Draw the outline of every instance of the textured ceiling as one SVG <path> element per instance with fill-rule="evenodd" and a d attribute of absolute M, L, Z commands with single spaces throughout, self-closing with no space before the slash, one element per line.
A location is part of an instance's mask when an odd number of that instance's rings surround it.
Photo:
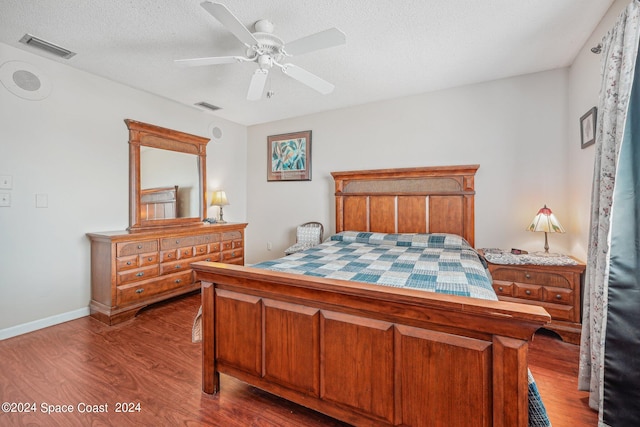
<path fill-rule="evenodd" d="M 376 101 L 568 66 L 573 60 L 614 0 L 336 0 L 221 0 L 239 20 L 253 31 L 252 23 L 264 17 L 275 25 L 274 33 L 286 42 L 335 26 L 346 34 L 347 44 L 294 57 L 288 60 L 336 85 L 334 92 L 323 96 L 273 68 L 266 86 L 275 96 L 257 101 L 246 101 L 247 87 L 257 64 L 245 63 L 188 68 L 176 67 L 174 59 L 243 54 L 244 49 L 240 42 L 200 6 L 200 0 L 73 0 L 53 1 L 31 0 L 0 0 L 0 42 L 41 55 L 82 70 L 189 105 L 204 101 L 223 108 L 212 114 L 242 124 L 249 125 Z M 78 53 L 69 60 L 59 59 L 17 42 L 26 32 Z"/>

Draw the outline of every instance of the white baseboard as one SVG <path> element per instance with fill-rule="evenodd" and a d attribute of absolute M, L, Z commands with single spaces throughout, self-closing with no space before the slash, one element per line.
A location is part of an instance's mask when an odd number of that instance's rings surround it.
<path fill-rule="evenodd" d="M 0 330 L 0 340 L 2 340 L 24 334 L 65 322 L 87 316 L 90 314 L 90 310 L 87 306 L 86 308 L 79 309 L 64 313 L 37 320 L 14 326 Z"/>

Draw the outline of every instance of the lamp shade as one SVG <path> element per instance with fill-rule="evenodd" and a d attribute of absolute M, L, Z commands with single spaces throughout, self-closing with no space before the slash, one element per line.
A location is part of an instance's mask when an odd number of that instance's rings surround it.
<path fill-rule="evenodd" d="M 540 209 L 528 227 L 528 231 L 539 232 L 564 233 L 565 231 L 561 224 L 549 208 L 545 204 L 544 207 Z"/>
<path fill-rule="evenodd" d="M 229 203 L 227 199 L 225 191 L 220 190 L 219 191 L 215 191 L 212 195 L 211 206 L 222 206 L 229 205 Z"/>

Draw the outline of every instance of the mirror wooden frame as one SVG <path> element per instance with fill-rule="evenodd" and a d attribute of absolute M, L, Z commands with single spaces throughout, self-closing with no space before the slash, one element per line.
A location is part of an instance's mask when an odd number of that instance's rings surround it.
<path fill-rule="evenodd" d="M 202 222 L 206 217 L 207 213 L 206 194 L 206 146 L 210 139 L 132 120 L 127 118 L 125 122 L 129 130 L 129 195 L 130 199 L 129 208 L 129 231 L 139 231 L 169 227 L 192 226 Z M 146 220 L 142 219 L 140 208 L 141 204 L 140 153 L 141 146 L 150 147 L 196 155 L 198 161 L 200 216 L 196 217 Z"/>

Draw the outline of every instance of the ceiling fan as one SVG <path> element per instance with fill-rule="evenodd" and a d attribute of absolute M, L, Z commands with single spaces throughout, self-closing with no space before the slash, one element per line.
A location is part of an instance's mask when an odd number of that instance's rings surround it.
<path fill-rule="evenodd" d="M 224 56 L 175 60 L 176 64 L 187 67 L 225 64 L 239 62 L 256 62 L 259 67 L 252 76 L 247 95 L 247 100 L 256 100 L 261 99 L 266 83 L 269 70 L 274 66 L 279 67 L 283 73 L 306 85 L 322 94 L 328 94 L 333 91 L 334 85 L 304 69 L 289 63 L 282 63 L 286 58 L 326 48 L 342 45 L 346 43 L 346 35 L 337 29 L 332 28 L 304 37 L 286 44 L 279 38 L 273 34 L 273 24 L 267 20 L 259 20 L 254 24 L 255 32 L 250 32 L 231 12 L 227 7 L 220 3 L 205 1 L 200 5 L 230 31 L 246 48 L 245 56 Z"/>

